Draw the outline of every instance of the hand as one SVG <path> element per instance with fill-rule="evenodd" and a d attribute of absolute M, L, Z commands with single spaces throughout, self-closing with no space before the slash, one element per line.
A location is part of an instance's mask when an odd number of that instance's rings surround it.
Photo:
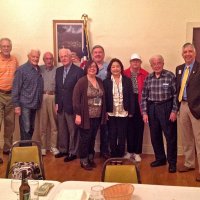
<path fill-rule="evenodd" d="M 76 115 L 75 119 L 75 123 L 76 125 L 80 125 L 81 123 L 81 116 L 80 115 Z"/>
<path fill-rule="evenodd" d="M 175 112 L 171 112 L 169 119 L 169 120 L 173 122 L 176 121 L 177 117 L 177 114 Z"/>
<path fill-rule="evenodd" d="M 144 123 L 149 123 L 148 116 L 147 114 L 143 114 L 143 119 Z"/>
<path fill-rule="evenodd" d="M 20 117 L 21 113 L 21 107 L 15 107 L 15 114 L 19 115 Z"/>

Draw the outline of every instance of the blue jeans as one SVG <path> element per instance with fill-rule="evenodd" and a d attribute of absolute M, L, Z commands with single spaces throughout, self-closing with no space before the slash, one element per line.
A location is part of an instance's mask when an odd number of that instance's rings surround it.
<path fill-rule="evenodd" d="M 21 107 L 21 115 L 19 116 L 19 120 L 20 130 L 21 140 L 31 140 L 32 138 L 33 133 L 34 131 L 35 117 L 36 113 L 36 109 L 32 109 Z"/>

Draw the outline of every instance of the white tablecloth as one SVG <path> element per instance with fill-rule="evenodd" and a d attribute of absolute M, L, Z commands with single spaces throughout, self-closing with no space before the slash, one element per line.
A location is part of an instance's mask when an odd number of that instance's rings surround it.
<path fill-rule="evenodd" d="M 17 199 L 17 195 L 11 190 L 11 179 L 1 179 L 0 177 L 0 199 L 3 200 L 15 200 Z M 52 193 L 53 195 L 54 191 L 56 188 L 60 183 L 61 182 L 55 181 L 46 181 L 48 180 L 42 181 L 43 180 L 39 181 L 39 185 L 41 185 L 46 182 L 49 182 L 54 184 L 54 186 L 50 191 L 47 196 L 43 197 L 39 197 L 39 200 L 48 200 Z"/>
<path fill-rule="evenodd" d="M 135 188 L 133 195 L 133 200 L 200 200 L 200 188 L 196 187 L 191 187 L 171 186 L 152 185 L 142 184 L 134 184 L 134 188 Z M 103 188 L 113 185 L 113 183 L 95 182 L 72 181 L 71 181 L 67 181 L 60 184 L 54 190 L 49 197 L 49 200 L 53 200 L 60 191 L 64 189 L 82 189 L 86 191 L 86 193 L 90 193 L 90 188 L 95 185 L 101 185 L 105 187 Z"/>

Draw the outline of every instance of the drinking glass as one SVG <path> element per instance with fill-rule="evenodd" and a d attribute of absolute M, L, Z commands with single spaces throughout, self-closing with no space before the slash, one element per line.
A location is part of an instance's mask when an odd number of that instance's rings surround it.
<path fill-rule="evenodd" d="M 103 196 L 103 191 L 104 187 L 100 185 L 95 185 L 97 186 L 92 186 L 91 189 L 90 193 L 89 200 L 105 200 L 105 198 Z"/>
<path fill-rule="evenodd" d="M 19 189 L 21 185 L 21 180 L 17 179 L 11 179 L 11 188 L 14 193 L 16 193 L 17 197 L 17 200 L 19 200 Z"/>
<path fill-rule="evenodd" d="M 29 180 L 28 183 L 30 187 L 30 200 L 38 200 L 39 198 L 38 194 L 37 194 L 34 192 L 38 189 L 39 185 L 39 181 L 35 180 Z"/>

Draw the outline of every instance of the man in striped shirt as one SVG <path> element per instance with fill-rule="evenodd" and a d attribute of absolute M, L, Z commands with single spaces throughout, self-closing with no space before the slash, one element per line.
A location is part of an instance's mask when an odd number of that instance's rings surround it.
<path fill-rule="evenodd" d="M 151 163 L 151 167 L 157 167 L 166 164 L 166 159 L 170 165 L 168 169 L 170 173 L 176 172 L 177 152 L 177 134 L 176 115 L 178 108 L 177 104 L 176 87 L 176 82 L 175 75 L 171 72 L 167 70 L 163 69 L 164 65 L 164 58 L 160 55 L 156 55 L 150 58 L 150 63 L 154 73 L 149 74 L 145 80 L 145 81 L 142 93 L 142 101 L 141 105 L 144 123 L 149 123 L 150 130 L 151 140 L 155 155 L 155 161 Z M 166 157 L 164 147 L 162 133 L 163 131 L 166 139 L 167 153 Z"/>
<path fill-rule="evenodd" d="M 12 49 L 12 43 L 10 39 L 8 38 L 4 38 L 0 39 L 0 130 L 1 128 L 2 123 L 4 120 L 4 139 L 3 154 L 9 154 L 12 143 L 13 137 L 14 127 L 15 117 L 14 112 L 14 108 L 12 104 L 11 97 L 12 84 L 14 76 L 15 71 L 18 65 L 18 61 L 17 61 L 16 57 L 10 55 L 10 53 Z M 2 159 L 0 159 L 0 163 L 2 163 Z"/>

